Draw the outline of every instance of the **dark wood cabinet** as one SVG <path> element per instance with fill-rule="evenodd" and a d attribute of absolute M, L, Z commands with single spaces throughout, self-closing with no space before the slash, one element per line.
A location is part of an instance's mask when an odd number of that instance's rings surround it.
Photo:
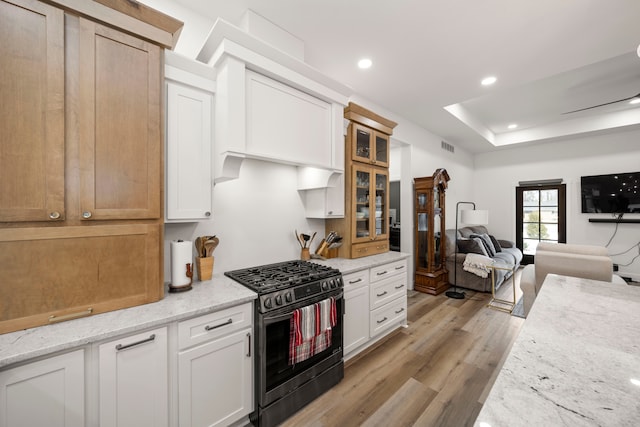
<path fill-rule="evenodd" d="M 446 268 L 445 243 L 445 193 L 450 179 L 446 170 L 441 168 L 435 171 L 432 177 L 414 178 L 415 210 L 415 290 L 436 295 L 442 292 L 448 288 L 448 272 Z"/>

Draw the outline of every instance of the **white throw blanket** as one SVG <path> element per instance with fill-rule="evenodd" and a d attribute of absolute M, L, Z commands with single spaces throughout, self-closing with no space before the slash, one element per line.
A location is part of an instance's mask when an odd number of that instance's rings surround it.
<path fill-rule="evenodd" d="M 463 269 L 476 275 L 483 278 L 487 278 L 491 271 L 491 267 L 495 261 L 492 258 L 482 255 L 474 253 L 468 253 L 463 264 Z"/>

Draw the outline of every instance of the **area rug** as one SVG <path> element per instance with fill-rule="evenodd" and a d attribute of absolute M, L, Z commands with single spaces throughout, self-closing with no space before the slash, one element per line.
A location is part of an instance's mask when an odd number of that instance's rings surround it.
<path fill-rule="evenodd" d="M 522 318 L 525 318 L 523 302 L 523 297 L 521 296 L 511 313 L 511 315 Z"/>

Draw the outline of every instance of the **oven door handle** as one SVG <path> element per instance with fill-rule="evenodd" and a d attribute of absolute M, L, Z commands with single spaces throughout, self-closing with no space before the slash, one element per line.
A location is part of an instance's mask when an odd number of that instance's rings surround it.
<path fill-rule="evenodd" d="M 263 315 L 263 321 L 266 323 L 273 323 L 285 320 L 291 317 L 295 309 L 290 307 L 285 307 L 275 312 L 267 313 Z M 343 291 L 341 290 L 334 295 L 329 295 L 337 300 L 343 300 Z M 316 303 L 313 303 L 308 303 L 300 306 L 299 308 L 305 307 Z M 344 315 L 344 304 L 342 304 L 341 315 Z"/>

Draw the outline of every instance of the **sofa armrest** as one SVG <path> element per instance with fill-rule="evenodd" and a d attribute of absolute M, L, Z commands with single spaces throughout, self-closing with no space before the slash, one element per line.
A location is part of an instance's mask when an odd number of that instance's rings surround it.
<path fill-rule="evenodd" d="M 501 247 L 508 248 L 514 248 L 516 247 L 515 242 L 508 240 L 496 239 L 500 245 Z"/>

